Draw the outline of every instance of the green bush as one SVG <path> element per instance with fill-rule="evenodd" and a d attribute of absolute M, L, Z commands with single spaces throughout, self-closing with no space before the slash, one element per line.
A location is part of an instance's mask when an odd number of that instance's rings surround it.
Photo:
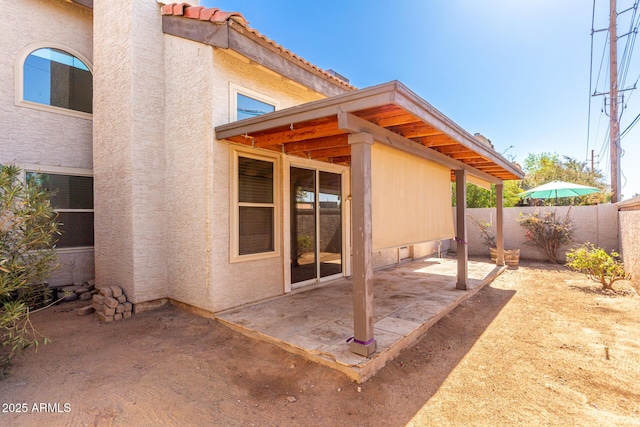
<path fill-rule="evenodd" d="M 619 254 L 614 251 L 609 254 L 603 249 L 596 246 L 588 242 L 582 245 L 578 248 L 570 250 L 567 254 L 567 261 L 566 265 L 571 269 L 583 273 L 593 280 L 599 281 L 602 285 L 603 289 L 608 289 L 612 290 L 614 282 L 628 278 L 628 274 L 625 272 L 623 263 L 619 259 Z"/>
<path fill-rule="evenodd" d="M 555 211 L 547 210 L 542 214 L 537 210 L 530 214 L 526 215 L 521 212 L 518 221 L 526 230 L 525 234 L 529 243 L 537 247 L 547 258 L 551 263 L 558 263 L 558 252 L 561 246 L 572 242 L 572 237 L 575 230 L 569 215 L 571 211 L 567 211 L 565 217 L 561 219 L 557 218 Z"/>
<path fill-rule="evenodd" d="M 298 251 L 300 255 L 308 252 L 312 252 L 314 250 L 313 245 L 313 236 L 303 235 L 297 238 Z"/>
<path fill-rule="evenodd" d="M 20 179 L 20 169 L 10 165 L 0 165 L 0 341 L 2 345 L 0 349 L 0 373 L 4 374 L 12 359 L 28 347 L 37 346 L 39 336 L 31 324 L 29 318 L 29 311 L 46 293 L 47 287 L 40 285 L 54 269 L 56 255 L 53 249 L 58 231 L 57 216 L 50 204 L 50 193 L 31 182 L 23 183 Z"/>

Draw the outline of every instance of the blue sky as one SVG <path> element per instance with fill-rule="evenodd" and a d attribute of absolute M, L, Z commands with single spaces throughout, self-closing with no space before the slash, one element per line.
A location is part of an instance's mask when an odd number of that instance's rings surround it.
<path fill-rule="evenodd" d="M 253 28 L 321 68 L 332 69 L 345 76 L 357 87 L 362 88 L 397 79 L 471 133 L 480 132 L 493 141 L 496 150 L 521 163 L 529 153 L 550 152 L 590 161 L 590 150 L 595 149 L 595 166 L 609 177 L 608 118 L 602 113 L 603 97 L 590 97 L 590 48 L 593 2 L 588 0 L 482 0 L 383 1 L 379 0 L 301 1 L 200 0 L 200 5 L 241 12 Z M 621 161 L 623 194 L 627 198 L 640 191 L 640 168 L 632 163 L 640 157 L 640 126 L 632 129 L 622 141 L 624 153 Z M 594 62 L 592 91 L 608 92 L 608 67 L 599 68 L 608 33 L 601 32 L 594 35 Z M 626 108 L 622 116 L 621 130 L 625 129 L 640 112 L 640 94 L 625 92 Z M 608 0 L 596 0 L 595 29 L 608 27 Z M 625 87 L 632 86 L 640 74 L 640 51 L 631 60 Z M 628 32 L 631 13 L 619 16 L 618 35 Z M 618 0 L 618 11 L 633 6 L 633 0 Z M 589 144 L 587 137 L 590 98 L 592 111 Z M 626 39 L 622 38 L 618 50 L 621 59 Z"/>

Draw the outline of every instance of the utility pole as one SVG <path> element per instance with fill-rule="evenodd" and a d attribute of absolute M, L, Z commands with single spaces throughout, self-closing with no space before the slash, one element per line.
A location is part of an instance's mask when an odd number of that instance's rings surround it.
<path fill-rule="evenodd" d="M 612 204 L 620 201 L 621 182 L 620 165 L 620 157 L 621 153 L 620 144 L 620 133 L 618 107 L 618 81 L 617 58 L 617 17 L 616 0 L 610 0 L 610 26 L 609 30 L 610 40 L 610 140 L 611 178 Z"/>

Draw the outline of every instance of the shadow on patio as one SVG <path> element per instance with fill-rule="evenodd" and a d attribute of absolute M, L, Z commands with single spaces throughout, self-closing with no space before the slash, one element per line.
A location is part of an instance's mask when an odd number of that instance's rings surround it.
<path fill-rule="evenodd" d="M 427 258 L 376 271 L 374 275 L 374 330 L 379 350 L 368 358 L 351 353 L 347 341 L 353 334 L 353 315 L 352 282 L 348 277 L 314 287 L 301 289 L 277 298 L 219 313 L 217 317 L 222 323 L 248 336 L 273 343 L 286 350 L 340 371 L 356 382 L 364 382 L 395 357 L 405 348 L 417 340 L 433 325 L 462 302 L 472 296 L 498 276 L 505 269 L 486 262 L 469 261 L 469 289 L 465 291 L 455 289 L 457 266 L 455 259 Z"/>

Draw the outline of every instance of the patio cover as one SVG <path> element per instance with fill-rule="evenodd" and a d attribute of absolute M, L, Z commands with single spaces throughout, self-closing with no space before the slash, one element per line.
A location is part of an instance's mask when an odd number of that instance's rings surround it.
<path fill-rule="evenodd" d="M 502 212 L 503 196 L 503 181 L 523 178 L 523 172 L 487 145 L 464 130 L 398 81 L 388 83 L 343 94 L 255 117 L 215 127 L 217 140 L 224 139 L 249 146 L 320 161 L 347 165 L 351 167 L 353 296 L 354 312 L 354 336 L 351 343 L 351 351 L 367 357 L 375 352 L 377 347 L 373 327 L 373 279 L 372 256 L 374 241 L 372 229 L 374 205 L 372 201 L 372 173 L 373 142 L 381 144 L 444 167 L 445 177 L 448 168 L 450 180 L 458 182 L 456 189 L 457 200 L 466 200 L 466 180 L 485 187 L 496 183 L 498 263 L 503 262 Z M 457 288 L 466 290 L 468 282 L 468 251 L 466 247 L 466 203 L 458 203 L 456 233 L 458 253 L 458 275 Z"/>
<path fill-rule="evenodd" d="M 281 152 L 289 155 L 348 165 L 351 159 L 351 148 L 348 143 L 348 134 L 363 132 L 372 134 L 376 142 L 388 144 L 398 149 L 447 166 L 452 170 L 465 169 L 474 183 L 498 183 L 504 180 L 522 179 L 523 173 L 519 168 L 449 119 L 398 81 L 392 82 L 371 87 L 216 127 L 216 137 L 255 147 Z M 455 176 L 452 172 L 451 179 L 455 182 Z"/>

